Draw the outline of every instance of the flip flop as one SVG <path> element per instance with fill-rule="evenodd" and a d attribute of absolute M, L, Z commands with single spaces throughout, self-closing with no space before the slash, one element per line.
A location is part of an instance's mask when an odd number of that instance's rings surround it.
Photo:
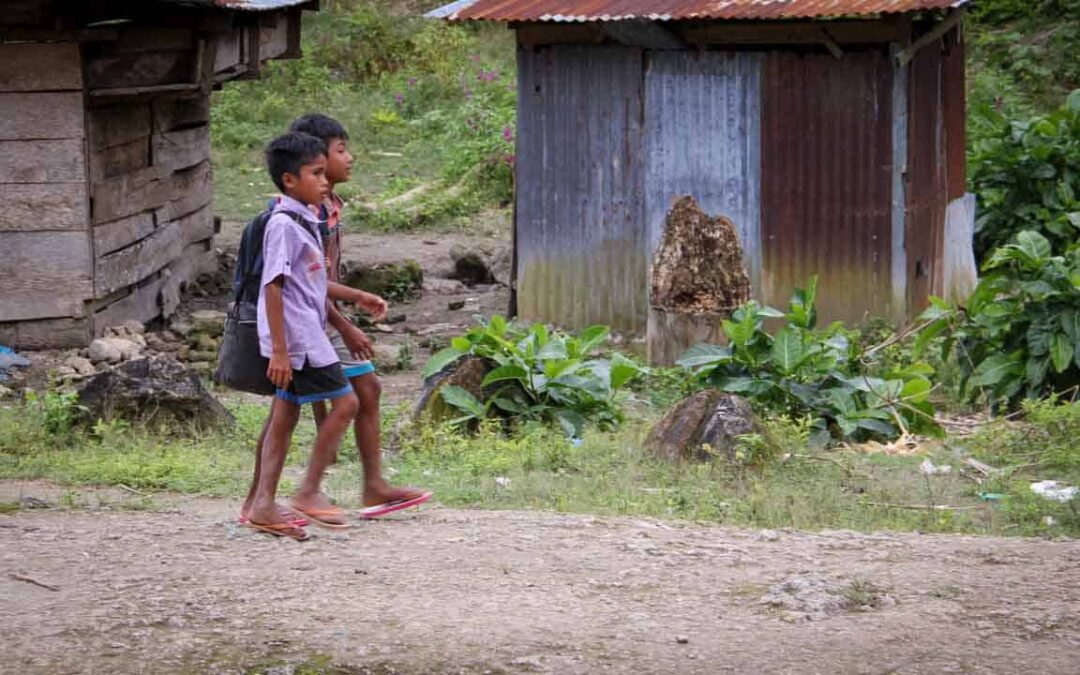
<path fill-rule="evenodd" d="M 433 494 L 429 491 L 421 494 L 415 497 L 393 500 L 361 509 L 357 514 L 360 518 L 369 519 L 377 518 L 393 512 L 417 506 L 430 500 Z"/>
<path fill-rule="evenodd" d="M 276 537 L 287 537 L 301 542 L 310 539 L 311 535 L 301 528 L 289 523 L 267 524 L 259 524 L 249 520 L 243 525 L 254 530 L 272 535 Z"/>
<path fill-rule="evenodd" d="M 338 507 L 327 509 L 317 509 L 303 510 L 291 505 L 290 508 L 296 513 L 309 519 L 313 525 L 327 529 L 338 530 L 348 529 L 350 524 L 342 522 L 338 523 L 325 520 L 326 516 L 345 519 L 346 514 L 344 510 Z"/>
<path fill-rule="evenodd" d="M 289 510 L 289 514 L 283 513 L 281 515 L 286 518 L 289 523 L 297 527 L 305 527 L 311 523 L 305 518 L 300 517 Z M 250 522 L 248 518 L 242 515 L 237 517 L 237 523 L 244 526 Z"/>

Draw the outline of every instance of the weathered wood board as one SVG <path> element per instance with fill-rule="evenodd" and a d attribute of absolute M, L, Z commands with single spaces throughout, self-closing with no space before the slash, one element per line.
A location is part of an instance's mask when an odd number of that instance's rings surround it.
<path fill-rule="evenodd" d="M 88 222 L 86 182 L 32 184 L 11 184 L 0 186 L 3 194 L 4 205 L 0 212 L 0 232 L 86 230 Z"/>
<path fill-rule="evenodd" d="M 45 43 L 41 44 L 28 43 L 24 44 L 0 44 L 0 92 L 34 92 L 70 90 L 82 91 L 82 73 L 79 46 L 75 43 Z"/>
<path fill-rule="evenodd" d="M 84 122 L 83 97 L 81 92 L 45 92 L 41 93 L 0 93 L 0 109 L 3 113 L 0 117 L 0 140 L 80 139 L 85 137 Z"/>
<path fill-rule="evenodd" d="M 79 139 L 59 140 L 7 141 L 0 141 L 0 183 L 39 183 L 76 182 L 86 180 L 84 142 Z"/>
<path fill-rule="evenodd" d="M 94 226 L 93 231 L 94 251 L 98 258 L 131 245 L 152 233 L 155 228 L 153 215 L 149 212 L 144 212 L 126 218 Z"/>
<path fill-rule="evenodd" d="M 163 199 L 160 206 L 155 213 L 158 223 L 168 222 L 203 208 L 211 203 L 213 195 L 212 170 L 210 162 L 206 161 L 196 166 L 173 173 L 162 188 Z"/>
<path fill-rule="evenodd" d="M 86 65 L 87 85 L 91 91 L 137 87 L 151 87 L 163 85 L 194 83 L 195 50 L 191 49 L 131 53 L 91 58 Z"/>
<path fill-rule="evenodd" d="M 94 312 L 92 328 L 95 335 L 101 335 L 106 328 L 119 325 L 128 320 L 133 319 L 143 322 L 149 321 L 161 314 L 160 296 L 162 287 L 165 281 L 163 277 L 159 276 L 148 280 L 134 288 L 125 296 L 109 303 L 102 308 Z"/>
<path fill-rule="evenodd" d="M 91 108 L 88 113 L 90 146 L 96 149 L 112 147 L 129 143 L 139 139 L 146 138 L 151 134 L 151 112 L 149 103 L 143 100 L 118 104 Z"/>
<path fill-rule="evenodd" d="M 89 321 L 85 318 L 60 318 L 56 319 L 32 320 L 0 323 L 0 343 L 10 346 L 18 350 L 34 350 L 39 349 L 81 347 L 85 346 L 89 338 Z"/>
<path fill-rule="evenodd" d="M 152 157 L 155 164 L 168 167 L 174 170 L 185 169 L 210 160 L 210 125 L 203 125 L 175 131 L 165 132 L 152 136 Z"/>
<path fill-rule="evenodd" d="M 156 134 L 210 123 L 210 100 L 208 96 L 200 95 L 192 97 L 163 97 L 157 98 L 152 102 L 153 124 L 153 129 Z"/>
<path fill-rule="evenodd" d="M 46 237 L 36 232 L 0 232 L 0 249 L 3 253 L 4 264 L 0 268 L 0 321 L 15 321 L 27 319 L 82 316 L 84 309 L 84 302 L 91 294 L 91 257 L 89 235 L 85 232 L 50 232 Z"/>
<path fill-rule="evenodd" d="M 149 168 L 151 160 L 151 137 L 141 137 L 123 144 L 94 151 L 90 153 L 90 164 L 91 180 L 96 184 L 104 180 L 126 174 L 140 171 Z"/>

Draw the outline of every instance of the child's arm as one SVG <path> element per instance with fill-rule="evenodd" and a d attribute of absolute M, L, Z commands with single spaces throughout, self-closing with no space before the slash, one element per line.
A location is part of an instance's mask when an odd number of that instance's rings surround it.
<path fill-rule="evenodd" d="M 368 313 L 374 321 L 380 321 L 385 318 L 388 307 L 387 302 L 379 296 L 335 282 L 329 282 L 328 289 L 328 295 L 332 300 L 346 302 L 357 305 L 362 310 Z"/>
<path fill-rule="evenodd" d="M 374 355 L 372 343 L 365 333 L 354 324 L 329 302 L 328 313 L 328 322 L 340 333 L 347 348 L 358 358 L 371 359 Z"/>
<path fill-rule="evenodd" d="M 285 335 L 285 321 L 282 295 L 283 277 L 279 276 L 265 285 L 265 310 L 272 343 L 272 351 L 267 372 L 267 376 L 274 385 L 282 389 L 287 388 L 292 378 L 292 370 Z"/>

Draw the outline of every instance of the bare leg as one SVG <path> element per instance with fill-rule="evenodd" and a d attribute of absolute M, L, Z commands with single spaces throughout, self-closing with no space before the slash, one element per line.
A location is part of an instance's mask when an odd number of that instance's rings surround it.
<path fill-rule="evenodd" d="M 355 394 L 350 393 L 334 400 L 329 414 L 319 429 L 305 478 L 299 489 L 292 498 L 293 505 L 302 510 L 314 510 L 331 508 L 330 502 L 321 492 L 321 481 L 326 470 L 334 461 L 343 436 L 356 415 L 358 403 Z"/>
<path fill-rule="evenodd" d="M 292 434 L 299 419 L 300 406 L 275 397 L 273 403 L 269 425 L 263 441 L 260 467 L 259 482 L 249 516 L 252 522 L 263 524 L 277 524 L 287 522 L 276 507 L 276 492 L 291 440 Z"/>
<path fill-rule="evenodd" d="M 273 406 L 272 404 L 269 412 L 259 435 L 255 452 L 254 473 L 249 491 L 243 503 L 241 510 L 241 515 L 245 517 L 249 517 L 249 513 L 254 502 L 259 481 L 261 465 L 261 457 L 267 433 L 271 423 L 272 417 Z"/>

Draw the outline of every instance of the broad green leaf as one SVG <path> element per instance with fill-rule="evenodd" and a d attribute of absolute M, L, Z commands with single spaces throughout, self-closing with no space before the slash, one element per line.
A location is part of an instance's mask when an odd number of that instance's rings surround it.
<path fill-rule="evenodd" d="M 852 419 L 842 415 L 836 418 L 836 422 L 842 433 L 843 437 L 851 437 L 858 429 L 858 420 Z"/>
<path fill-rule="evenodd" d="M 573 372 L 582 367 L 582 363 L 576 359 L 565 359 L 561 360 L 551 360 L 545 361 L 543 365 L 544 373 L 548 379 L 553 379 L 568 373 Z"/>
<path fill-rule="evenodd" d="M 757 311 L 758 315 L 763 318 L 784 318 L 786 315 L 779 310 L 768 306 L 762 306 Z"/>
<path fill-rule="evenodd" d="M 1027 359 L 1025 370 L 1025 379 L 1029 386 L 1036 387 L 1040 387 L 1045 379 L 1050 366 L 1050 358 L 1046 356 L 1032 356 Z"/>
<path fill-rule="evenodd" d="M 482 387 L 486 387 L 494 383 L 507 380 L 524 381 L 527 379 L 528 373 L 524 368 L 518 365 L 504 365 L 489 372 L 482 382 Z"/>
<path fill-rule="evenodd" d="M 894 425 L 888 422 L 878 419 L 864 418 L 858 420 L 856 424 L 857 427 L 885 437 L 890 438 L 896 435 L 896 429 Z"/>
<path fill-rule="evenodd" d="M 455 349 L 463 353 L 469 351 L 472 346 L 472 342 L 465 337 L 459 337 L 454 337 L 451 341 L 451 346 Z"/>
<path fill-rule="evenodd" d="M 911 403 L 916 403 L 926 401 L 932 389 L 930 381 L 923 378 L 917 378 L 906 381 L 903 386 L 899 397 L 906 402 Z"/>
<path fill-rule="evenodd" d="M 1066 334 L 1062 333 L 1055 333 L 1050 342 L 1050 356 L 1055 372 L 1061 373 L 1067 370 L 1073 359 L 1074 346 Z"/>
<path fill-rule="evenodd" d="M 555 338 L 549 341 L 544 346 L 540 348 L 537 354 L 537 358 L 541 360 L 559 360 L 566 359 L 568 354 L 565 342 L 561 339 Z"/>
<path fill-rule="evenodd" d="M 825 392 L 826 399 L 836 411 L 842 415 L 849 415 L 853 414 L 857 411 L 858 407 L 853 396 L 849 393 L 841 389 L 830 389 Z"/>
<path fill-rule="evenodd" d="M 548 327 L 542 323 L 536 323 L 531 327 L 530 332 L 535 336 L 536 344 L 540 347 L 542 347 L 548 343 L 550 337 Z"/>
<path fill-rule="evenodd" d="M 968 386 L 979 387 L 994 387 L 1007 377 L 1016 376 L 1018 363 L 1015 355 L 1007 354 L 995 354 L 981 362 L 976 368 Z"/>
<path fill-rule="evenodd" d="M 586 418 L 580 412 L 573 410 L 560 410 L 555 413 L 555 417 L 568 438 L 579 438 L 586 424 Z"/>
<path fill-rule="evenodd" d="M 946 316 L 937 319 L 922 329 L 913 344 L 912 351 L 913 358 L 920 358 L 921 356 L 932 341 L 946 331 L 950 325 L 949 318 Z"/>
<path fill-rule="evenodd" d="M 1028 329 L 1026 336 L 1027 347 L 1030 354 L 1034 356 L 1041 356 L 1045 355 L 1049 352 L 1051 339 L 1054 333 L 1054 325 L 1050 322 L 1044 320 L 1032 324 Z"/>
<path fill-rule="evenodd" d="M 581 345 L 581 354 L 586 354 L 592 349 L 607 340 L 610 332 L 609 327 L 602 325 L 595 325 L 587 328 L 582 331 L 578 338 Z"/>
<path fill-rule="evenodd" d="M 429 359 L 422 370 L 422 378 L 427 379 L 440 372 L 449 365 L 463 356 L 465 352 L 449 347 L 438 352 Z"/>
<path fill-rule="evenodd" d="M 772 359 L 775 365 L 785 374 L 791 373 L 803 359 L 804 351 L 801 336 L 786 326 L 775 335 L 772 347 Z"/>
<path fill-rule="evenodd" d="M 720 387 L 722 390 L 730 393 L 745 394 L 753 396 L 762 394 L 769 390 L 773 385 L 769 381 L 751 377 L 732 377 L 721 380 Z"/>
<path fill-rule="evenodd" d="M 642 374 L 642 369 L 635 363 L 621 354 L 616 353 L 611 359 L 610 382 L 610 389 L 615 390 L 619 389 L 624 385 Z"/>
<path fill-rule="evenodd" d="M 492 400 L 493 405 L 508 413 L 522 415 L 528 413 L 528 407 L 512 399 L 504 397 L 497 397 Z"/>
<path fill-rule="evenodd" d="M 730 362 L 732 358 L 732 353 L 730 347 L 708 344 L 697 344 L 688 349 L 676 363 L 679 366 L 688 369 L 692 369 L 704 366 L 714 366 Z"/>
<path fill-rule="evenodd" d="M 1042 235 L 1035 231 L 1026 230 L 1018 234 L 1016 238 L 1016 247 L 1021 251 L 1030 259 L 1032 263 L 1039 264 L 1051 256 L 1052 250 L 1049 241 Z"/>
<path fill-rule="evenodd" d="M 459 386 L 453 385 L 446 385 L 440 389 L 440 393 L 445 402 L 475 417 L 479 418 L 485 415 L 486 409 L 471 393 Z"/>
<path fill-rule="evenodd" d="M 488 331 L 489 335 L 500 338 L 504 337 L 508 327 L 506 319 L 500 315 L 497 314 L 492 316 L 488 324 Z"/>
<path fill-rule="evenodd" d="M 1071 310 L 1061 314 L 1060 319 L 1060 323 L 1062 328 L 1071 341 L 1075 343 L 1080 342 L 1080 310 Z"/>

